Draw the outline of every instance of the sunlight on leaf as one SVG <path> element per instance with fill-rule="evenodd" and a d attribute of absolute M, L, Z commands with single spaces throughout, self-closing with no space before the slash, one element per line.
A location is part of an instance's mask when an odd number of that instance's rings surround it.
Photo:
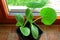
<path fill-rule="evenodd" d="M 34 38 L 37 39 L 39 35 L 38 28 L 34 25 L 32 23 L 31 27 L 31 31 Z"/>
<path fill-rule="evenodd" d="M 27 7 L 25 14 L 27 19 L 31 24 L 33 21 L 32 18 L 33 20 L 33 15 L 31 10 L 28 8 Z"/>
<path fill-rule="evenodd" d="M 56 18 L 57 14 L 56 16 L 56 11 L 54 9 L 47 7 L 48 8 L 44 8 L 40 11 L 40 15 L 42 18 L 41 22 L 45 24 L 46 25 L 50 25 L 55 22 Z"/>
<path fill-rule="evenodd" d="M 24 25 L 24 17 L 19 14 L 16 14 L 15 17 L 17 21 L 18 23 L 19 21 L 19 25 L 22 26 Z"/>
<path fill-rule="evenodd" d="M 20 27 L 20 29 L 23 35 L 25 36 L 29 36 L 30 34 L 30 29 L 27 27 Z"/>

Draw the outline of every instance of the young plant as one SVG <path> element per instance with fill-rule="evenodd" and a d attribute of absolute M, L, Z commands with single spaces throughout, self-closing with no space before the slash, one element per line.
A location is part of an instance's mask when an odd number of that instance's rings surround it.
<path fill-rule="evenodd" d="M 18 26 L 19 27 L 21 32 L 22 32 L 23 35 L 28 36 L 30 33 L 30 29 L 29 28 L 24 26 L 24 20 L 23 16 L 22 16 L 18 14 L 16 14 L 16 19 L 17 21 L 16 26 Z"/>
<path fill-rule="evenodd" d="M 34 38 L 37 39 L 39 34 L 38 29 L 35 25 L 31 24 L 33 23 L 33 15 L 31 9 L 27 8 L 29 9 L 26 9 L 25 16 L 26 14 L 26 18 L 27 20 L 25 21 L 29 21 L 31 26 L 31 31 Z"/>
<path fill-rule="evenodd" d="M 30 34 L 30 30 L 27 26 L 26 28 L 25 25 L 27 22 L 28 20 L 31 26 L 32 37 L 33 35 L 34 39 L 37 39 L 39 35 L 38 29 L 34 24 L 33 26 L 33 22 L 34 22 L 41 18 L 41 22 L 46 25 L 52 25 L 52 23 L 54 23 L 56 19 L 56 13 L 54 9 L 47 7 L 48 8 L 43 8 L 40 12 L 40 16 L 42 16 L 33 21 L 33 17 L 32 12 L 29 8 L 25 10 L 27 11 L 25 12 L 26 18 L 26 22 L 24 22 L 24 20 L 23 16 L 22 16 L 19 14 L 16 15 L 17 24 L 15 25 L 17 26 L 21 29 L 20 30 L 24 36 L 29 36 Z M 24 23 L 25 23 L 25 24 L 24 25 Z"/>
<path fill-rule="evenodd" d="M 26 4 L 27 8 L 28 7 L 25 12 L 26 20 L 24 23 L 24 17 L 22 15 L 18 14 L 15 15 L 17 21 L 16 26 L 18 26 L 20 29 L 21 33 L 25 36 L 29 36 L 30 34 L 30 32 L 31 32 L 34 39 L 37 39 L 39 35 L 39 33 L 38 28 L 34 25 L 32 24 L 39 19 L 41 19 L 41 22 L 46 25 L 51 25 L 55 22 L 56 18 L 56 11 L 53 9 L 49 7 L 43 8 L 41 10 L 39 14 L 40 14 L 40 17 L 36 19 L 33 21 L 33 16 L 31 7 L 32 8 L 36 9 L 34 8 L 40 8 L 44 6 L 46 4 L 47 0 L 41 0 L 41 3 L 34 3 L 36 2 Z M 30 24 L 31 29 L 29 29 L 29 28 L 25 26 L 28 21 Z M 36 5 L 35 6 L 35 4 L 36 4 Z M 39 6 L 39 4 L 40 4 L 40 5 Z M 31 30 L 32 31 L 30 31 L 30 30 Z"/>

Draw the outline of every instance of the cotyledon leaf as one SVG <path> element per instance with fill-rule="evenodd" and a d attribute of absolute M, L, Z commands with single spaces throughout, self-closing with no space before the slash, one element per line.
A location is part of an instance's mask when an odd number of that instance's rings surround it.
<path fill-rule="evenodd" d="M 20 27 L 20 29 L 21 33 L 25 36 L 29 36 L 30 34 L 30 29 L 27 27 Z"/>
<path fill-rule="evenodd" d="M 34 25 L 32 23 L 31 28 L 31 30 L 33 38 L 36 39 L 37 39 L 39 35 L 38 28 Z"/>
<path fill-rule="evenodd" d="M 56 15 L 57 17 L 56 12 L 53 8 L 45 7 L 47 8 L 43 8 L 40 12 L 40 16 L 42 17 L 41 22 L 45 24 L 46 25 L 50 25 L 54 23 L 56 19 Z"/>
<path fill-rule="evenodd" d="M 25 12 L 26 17 L 29 22 L 32 23 L 33 19 L 32 21 L 33 18 L 33 15 L 31 9 L 27 8 Z"/>
<path fill-rule="evenodd" d="M 16 20 L 20 26 L 23 26 L 24 24 L 24 17 L 21 15 L 20 14 L 16 14 L 15 16 Z"/>

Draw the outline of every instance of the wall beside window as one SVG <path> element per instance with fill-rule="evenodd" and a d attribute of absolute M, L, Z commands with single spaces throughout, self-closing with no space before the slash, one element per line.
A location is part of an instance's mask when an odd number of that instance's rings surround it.
<path fill-rule="evenodd" d="M 0 19 L 4 19 L 2 18 L 3 16 L 0 8 Z"/>
<path fill-rule="evenodd" d="M 2 7 L 2 5 L 1 2 L 2 4 L 1 0 L 0 1 L 0 22 L 3 18 L 4 19 L 3 13 L 1 12 L 3 12 Z"/>

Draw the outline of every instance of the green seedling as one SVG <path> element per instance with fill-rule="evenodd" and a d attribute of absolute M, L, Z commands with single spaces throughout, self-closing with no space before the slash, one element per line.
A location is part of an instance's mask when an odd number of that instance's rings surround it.
<path fill-rule="evenodd" d="M 27 4 L 26 6 L 28 7 L 25 12 L 26 20 L 24 23 L 24 17 L 19 14 L 17 14 L 15 15 L 17 23 L 16 22 L 16 27 L 17 25 L 20 29 L 21 33 L 25 36 L 29 36 L 30 35 L 30 31 L 31 32 L 34 39 L 37 39 L 39 35 L 39 33 L 38 28 L 34 25 L 33 24 L 34 22 L 40 19 L 41 19 L 41 22 L 46 25 L 51 25 L 55 22 L 56 18 L 57 14 L 56 16 L 56 12 L 53 8 L 47 7 L 43 8 L 41 7 L 43 7 L 47 1 L 48 0 L 41 0 L 41 4 L 39 3 L 35 3 L 35 2 Z M 42 9 L 41 10 L 39 14 L 40 14 L 40 17 L 36 19 L 33 21 L 33 17 L 34 17 L 32 13 L 32 8 L 38 8 L 42 8 Z M 25 26 L 28 21 L 30 24 L 31 30 L 27 27 Z M 36 4 L 36 5 L 35 6 L 35 4 Z"/>

